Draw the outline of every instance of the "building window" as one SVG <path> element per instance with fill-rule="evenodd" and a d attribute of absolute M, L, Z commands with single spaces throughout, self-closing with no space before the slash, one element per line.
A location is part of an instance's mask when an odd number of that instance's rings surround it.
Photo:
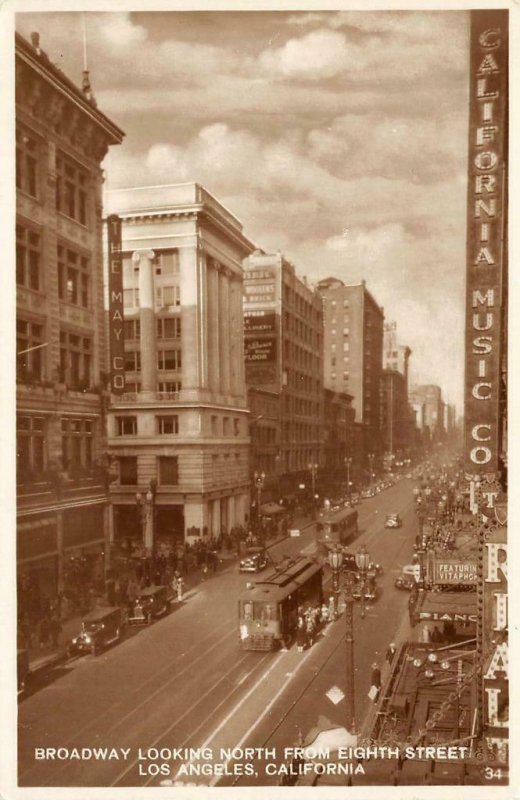
<path fill-rule="evenodd" d="M 159 370 L 176 370 L 181 368 L 181 349 L 176 349 L 174 350 L 161 350 L 157 352 L 157 365 Z"/>
<path fill-rule="evenodd" d="M 125 351 L 124 362 L 124 367 L 125 371 L 130 372 L 135 372 L 141 370 L 141 356 L 140 351 Z"/>
<path fill-rule="evenodd" d="M 116 416 L 116 435 L 120 436 L 137 435 L 137 416 Z"/>
<path fill-rule="evenodd" d="M 166 457 L 159 457 L 159 479 L 161 485 L 177 485 L 179 481 L 178 462 L 178 456 L 168 456 Z"/>
<path fill-rule="evenodd" d="M 349 328 L 344 328 L 343 330 L 343 334 L 344 336 L 348 336 L 349 334 Z"/>
<path fill-rule="evenodd" d="M 88 308 L 89 304 L 90 270 L 88 258 L 69 248 L 59 244 L 57 249 L 58 257 L 58 291 L 60 299 L 73 304 Z"/>
<path fill-rule="evenodd" d="M 179 434 L 179 419 L 178 415 L 168 415 L 166 416 L 157 416 L 157 426 L 159 434 Z"/>
<path fill-rule="evenodd" d="M 215 416 L 211 416 L 211 432 L 213 436 L 219 435 L 218 434 L 218 417 L 214 415 Z"/>
<path fill-rule="evenodd" d="M 180 306 L 180 286 L 158 286 L 156 289 L 156 307 L 165 308 L 163 307 Z"/>
<path fill-rule="evenodd" d="M 223 435 L 225 436 L 229 436 L 230 434 L 230 421 L 229 417 L 223 417 Z"/>
<path fill-rule="evenodd" d="M 336 374 L 335 372 L 331 372 L 331 379 L 334 380 L 336 379 Z"/>
<path fill-rule="evenodd" d="M 62 330 L 60 333 L 60 381 L 68 385 L 73 388 L 90 388 L 91 380 L 92 347 L 90 338 Z"/>
<path fill-rule="evenodd" d="M 348 380 L 349 376 L 349 372 L 344 370 L 343 375 L 344 380 Z"/>
<path fill-rule="evenodd" d="M 331 345 L 331 351 L 334 352 L 336 351 L 336 344 L 334 343 L 332 344 Z"/>
<path fill-rule="evenodd" d="M 164 317 L 157 319 L 157 336 L 161 339 L 179 339 L 181 335 L 181 321 L 180 317 Z"/>
<path fill-rule="evenodd" d="M 348 308 L 349 306 L 349 301 L 348 299 L 344 299 L 343 302 L 343 306 L 344 308 Z"/>
<path fill-rule="evenodd" d="M 56 160 L 56 205 L 57 211 L 77 221 L 82 225 L 87 226 L 87 203 L 88 173 L 73 161 L 62 153 L 58 153 Z"/>
<path fill-rule="evenodd" d="M 17 416 L 17 473 L 18 479 L 22 480 L 28 478 L 32 473 L 42 471 L 45 467 L 45 447 L 46 443 L 45 432 L 45 421 L 43 417 L 24 416 Z"/>
<path fill-rule="evenodd" d="M 181 390 L 182 386 L 182 381 L 167 381 L 165 382 L 158 382 L 158 391 L 162 393 L 171 394 L 176 394 Z"/>
<path fill-rule="evenodd" d="M 135 486 L 138 484 L 137 457 L 133 456 L 126 456 L 124 457 L 119 457 L 119 481 L 120 485 L 130 485 Z"/>
<path fill-rule="evenodd" d="M 16 187 L 34 198 L 38 198 L 38 144 L 36 140 L 18 128 L 16 131 Z"/>
<path fill-rule="evenodd" d="M 31 229 L 21 225 L 16 225 L 16 280 L 17 284 L 38 291 L 42 289 L 41 272 L 41 238 L 40 234 Z"/>
<path fill-rule="evenodd" d="M 330 333 L 332 337 L 336 335 L 336 329 L 331 329 Z"/>
<path fill-rule="evenodd" d="M 238 418 L 234 418 L 233 421 L 233 432 L 235 436 L 238 436 L 240 432 L 240 421 Z"/>
<path fill-rule="evenodd" d="M 140 323 L 139 319 L 128 319 L 124 321 L 124 336 L 126 341 L 138 340 L 140 337 Z"/>
<path fill-rule="evenodd" d="M 18 319 L 16 323 L 17 335 L 16 343 L 17 361 L 17 380 L 28 383 L 41 381 L 43 378 L 43 359 L 44 329 L 43 325 L 21 319 Z"/>
<path fill-rule="evenodd" d="M 126 289 L 123 290 L 123 300 L 124 308 L 139 308 L 139 289 L 136 287 L 132 288 Z"/>
<path fill-rule="evenodd" d="M 343 349 L 344 351 L 348 351 L 349 349 L 349 342 L 347 341 L 346 340 L 343 344 Z"/>
<path fill-rule="evenodd" d="M 155 275 L 173 275 L 179 273 L 179 254 L 177 250 L 170 251 L 157 252 L 155 263 Z"/>
<path fill-rule="evenodd" d="M 90 420 L 67 418 L 62 418 L 61 422 L 62 440 L 62 464 L 64 469 L 81 467 L 88 468 L 92 466 L 92 421 Z"/>

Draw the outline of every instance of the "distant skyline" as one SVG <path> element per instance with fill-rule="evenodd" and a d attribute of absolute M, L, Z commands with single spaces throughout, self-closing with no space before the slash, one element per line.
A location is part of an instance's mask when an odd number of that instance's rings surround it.
<path fill-rule="evenodd" d="M 440 384 L 444 398 L 462 412 L 464 367 L 464 313 L 469 42 L 469 11 L 458 10 L 401 12 L 379 11 L 84 13 L 91 83 L 99 108 L 127 132 L 123 145 L 112 149 L 104 163 L 108 188 L 194 181 L 201 183 L 239 218 L 247 236 L 265 251 L 281 251 L 312 283 L 332 275 L 352 284 L 364 280 L 378 303 L 384 307 L 386 321 L 397 321 L 398 342 L 412 348 L 410 384 Z M 34 29 L 40 33 L 42 50 L 79 86 L 83 67 L 83 19 L 81 13 L 18 13 L 17 29 L 28 38 Z"/>

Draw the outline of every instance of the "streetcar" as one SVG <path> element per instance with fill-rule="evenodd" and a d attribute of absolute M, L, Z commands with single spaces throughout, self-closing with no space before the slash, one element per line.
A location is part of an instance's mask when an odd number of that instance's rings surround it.
<path fill-rule="evenodd" d="M 344 507 L 337 509 L 327 509 L 321 512 L 316 528 L 317 532 L 316 537 L 317 552 L 321 555 L 326 555 L 330 549 L 342 545 L 348 544 L 358 534 L 358 511 L 349 507 Z"/>
<path fill-rule="evenodd" d="M 321 605 L 323 599 L 322 590 L 322 568 L 320 564 L 302 555 L 292 560 L 283 562 L 275 567 L 260 580 L 255 581 L 241 596 L 238 603 L 239 627 L 239 636 L 242 649 L 249 650 L 273 650 L 280 646 L 288 646 L 292 641 L 297 625 L 299 610 L 310 605 Z"/>

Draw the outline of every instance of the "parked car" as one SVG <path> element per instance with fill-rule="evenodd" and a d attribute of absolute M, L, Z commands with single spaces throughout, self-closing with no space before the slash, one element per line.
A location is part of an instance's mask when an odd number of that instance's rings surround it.
<path fill-rule="evenodd" d="M 259 572 L 267 566 L 268 562 L 267 554 L 265 548 L 259 547 L 251 547 L 246 552 L 244 558 L 240 560 L 239 567 L 239 572 L 252 572 L 256 573 Z"/>
<path fill-rule="evenodd" d="M 372 601 L 376 600 L 378 592 L 375 575 L 376 574 L 368 575 L 363 582 L 359 573 L 356 577 L 356 582 L 352 591 L 352 595 L 355 600 L 360 600 L 362 595 L 362 585 L 363 587 L 363 595 L 365 601 Z"/>
<path fill-rule="evenodd" d="M 402 521 L 399 514 L 396 513 L 386 514 L 385 528 L 398 528 L 402 526 Z"/>
<path fill-rule="evenodd" d="M 80 633 L 73 639 L 68 648 L 69 655 L 80 654 L 89 652 L 96 656 L 107 646 L 121 639 L 124 633 L 125 621 L 121 607 L 102 607 L 88 613 L 82 620 Z"/>
<path fill-rule="evenodd" d="M 169 610 L 171 601 L 168 588 L 162 585 L 154 585 L 141 590 L 133 605 L 132 613 L 129 615 L 128 622 L 131 624 L 149 624 L 156 618 L 165 614 Z"/>

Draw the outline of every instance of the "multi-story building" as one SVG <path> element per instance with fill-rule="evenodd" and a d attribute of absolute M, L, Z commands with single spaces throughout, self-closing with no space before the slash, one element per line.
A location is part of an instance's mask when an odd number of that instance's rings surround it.
<path fill-rule="evenodd" d="M 295 269 L 280 253 L 270 254 L 257 251 L 244 261 L 244 304 L 246 379 L 248 385 L 280 394 L 280 445 L 274 475 L 266 475 L 266 484 L 276 482 L 280 495 L 291 493 L 300 485 L 316 482 L 315 471 L 322 465 L 321 434 L 323 413 L 322 350 L 323 345 L 321 301 L 319 295 L 296 274 Z"/>
<path fill-rule="evenodd" d="M 363 451 L 365 465 L 370 461 L 375 463 L 382 452 L 381 429 L 381 408 L 380 391 L 382 362 L 384 312 L 367 289 L 364 280 L 359 284 L 348 285 L 335 278 L 328 278 L 317 284 L 323 300 L 324 328 L 324 381 L 326 388 L 336 391 L 345 392 L 353 396 L 352 404 L 355 411 L 355 421 L 363 425 L 364 435 Z"/>
<path fill-rule="evenodd" d="M 443 405 L 441 388 L 436 385 L 421 385 L 412 388 L 409 395 L 411 404 L 414 409 L 422 408 L 422 418 L 420 424 L 420 428 L 426 436 L 432 442 L 439 441 L 444 437 L 443 418 Z M 419 425 L 419 417 L 417 421 Z"/>
<path fill-rule="evenodd" d="M 354 444 L 355 440 L 354 423 L 355 413 L 352 407 L 352 396 L 342 392 L 334 392 L 329 389 L 324 389 L 324 483 L 328 491 L 335 489 L 345 489 L 359 473 L 360 465 Z"/>
<path fill-rule="evenodd" d="M 26 619 L 38 616 L 59 590 L 79 604 L 94 582 L 104 580 L 107 493 L 106 488 L 104 412 L 105 337 L 103 299 L 102 214 L 102 162 L 110 146 L 121 143 L 124 133 L 96 107 L 86 72 L 81 90 L 41 51 L 38 34 L 33 34 L 30 43 L 20 35 L 16 36 L 16 141 L 17 425 L 18 532 L 17 549 L 20 612 Z"/>
<path fill-rule="evenodd" d="M 249 429 L 244 365 L 242 301 L 243 283 L 242 260 L 255 248 L 243 233 L 241 223 L 210 194 L 195 183 L 107 191 L 107 208 L 121 219 L 125 342 L 125 394 L 112 396 L 108 420 L 108 446 L 119 467 L 119 479 L 110 487 L 115 540 L 143 538 L 148 549 L 161 541 L 196 541 L 200 537 L 215 535 L 245 522 L 249 509 Z"/>
<path fill-rule="evenodd" d="M 409 361 L 412 351 L 408 346 L 398 344 L 397 339 L 397 326 L 396 322 L 384 323 L 383 346 L 383 369 L 396 371 L 403 375 L 405 382 L 406 392 L 408 392 Z"/>

